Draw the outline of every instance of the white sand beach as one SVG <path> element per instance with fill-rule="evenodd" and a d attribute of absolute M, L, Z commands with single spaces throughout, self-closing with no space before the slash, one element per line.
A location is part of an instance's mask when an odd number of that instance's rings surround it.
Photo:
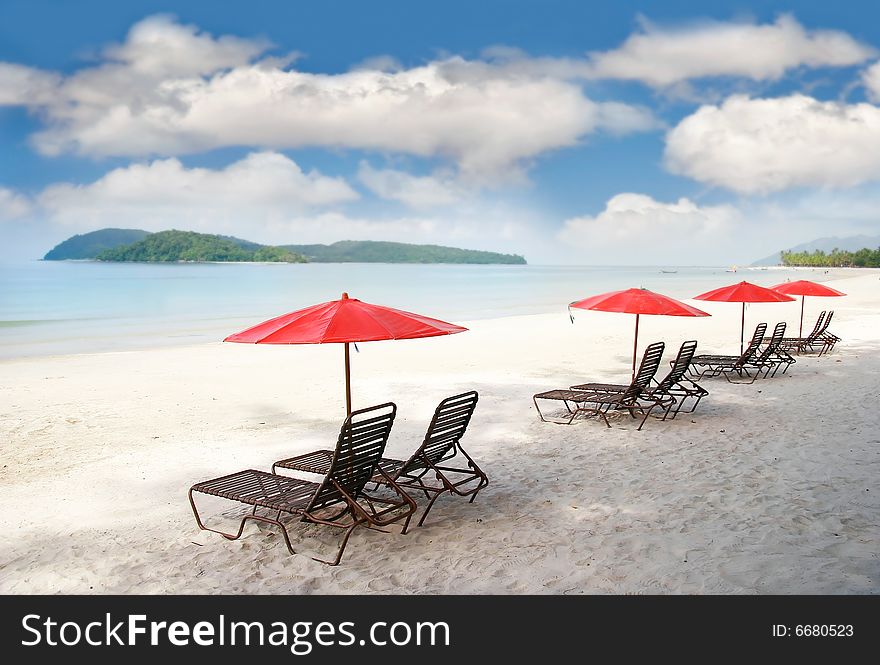
<path fill-rule="evenodd" d="M 333 445 L 343 415 L 342 350 L 338 345 L 281 347 L 214 343 L 137 351 L 21 359 L 0 362 L 0 531 L 0 593 L 545 593 L 549 594 L 636 593 L 880 593 L 880 401 L 880 275 L 866 270 L 832 283 L 849 297 L 807 300 L 807 330 L 822 308 L 837 311 L 831 329 L 844 339 L 830 356 L 800 358 L 786 375 L 741 386 L 717 378 L 703 383 L 711 392 L 697 411 L 663 423 L 652 418 L 640 433 L 629 417 L 618 417 L 610 430 L 594 418 L 565 426 L 540 422 L 530 399 L 538 391 L 590 380 L 623 381 L 629 377 L 633 316 L 578 312 L 573 326 L 566 312 L 476 321 L 465 334 L 422 340 L 363 344 L 351 360 L 355 408 L 391 399 L 400 406 L 387 454 L 404 457 L 419 443 L 435 406 L 444 396 L 475 388 L 481 398 L 464 444 L 491 478 L 473 505 L 453 496 L 439 499 L 425 526 L 402 534 L 355 531 L 340 567 L 328 567 L 310 558 L 333 554 L 340 534 L 334 529 L 293 523 L 291 532 L 298 555 L 289 556 L 279 533 L 251 524 L 239 541 L 197 529 L 186 496 L 192 483 L 245 468 L 268 469 L 275 459 Z M 699 351 L 735 352 L 739 342 L 739 304 L 693 303 L 714 315 L 704 319 L 642 317 L 641 345 L 664 339 L 670 359 L 684 339 L 698 339 Z M 747 335 L 758 321 L 788 320 L 790 334 L 796 334 L 799 303 L 749 306 Z M 208 519 L 225 519 L 208 504 Z"/>

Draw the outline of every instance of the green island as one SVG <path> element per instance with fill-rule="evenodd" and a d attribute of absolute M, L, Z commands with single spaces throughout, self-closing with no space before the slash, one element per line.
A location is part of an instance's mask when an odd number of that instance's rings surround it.
<path fill-rule="evenodd" d="M 525 264 L 527 260 L 518 255 L 440 246 L 378 241 L 341 241 L 328 245 L 320 244 L 269 246 L 229 236 L 173 230 L 154 233 L 133 229 L 103 229 L 75 236 L 60 243 L 44 256 L 44 260 L 92 260 L 114 262 L 231 262 L 338 263 L 347 262 L 382 263 Z"/>
<path fill-rule="evenodd" d="M 421 245 L 382 241 L 340 241 L 329 245 L 314 244 L 310 245 L 284 245 L 285 248 L 305 255 L 309 261 L 339 263 L 351 262 L 418 263 L 493 264 L 526 264 L 525 260 L 522 256 L 484 251 L 463 249 L 434 245 Z"/>
<path fill-rule="evenodd" d="M 44 260 L 82 260 L 95 259 L 102 251 L 137 242 L 148 236 L 149 232 L 137 229 L 106 228 L 101 230 L 84 234 L 77 234 L 58 244 L 44 256 Z"/>
<path fill-rule="evenodd" d="M 807 251 L 781 251 L 781 260 L 783 265 L 795 267 L 868 267 L 873 268 L 880 267 L 880 248 L 874 250 L 866 248 L 855 251 L 847 251 L 834 249 L 827 253 L 823 250 Z"/>
<path fill-rule="evenodd" d="M 305 257 L 288 249 L 272 246 L 248 246 L 233 238 L 185 231 L 170 230 L 151 234 L 136 242 L 102 250 L 94 258 L 99 261 L 132 262 L 275 262 L 300 263 L 308 261 Z"/>

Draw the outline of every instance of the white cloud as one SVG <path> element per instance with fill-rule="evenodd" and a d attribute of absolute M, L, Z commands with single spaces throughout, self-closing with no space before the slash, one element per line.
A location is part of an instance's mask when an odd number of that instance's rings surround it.
<path fill-rule="evenodd" d="M 263 230 L 263 235 L 253 239 L 282 244 L 298 243 L 329 243 L 341 240 L 382 240 L 410 243 L 423 243 L 510 253 L 526 254 L 531 262 L 552 261 L 557 250 L 555 243 L 544 234 L 535 229 L 534 222 L 525 211 L 512 209 L 504 205 L 476 203 L 456 209 L 454 214 L 421 211 L 394 216 L 372 217 L 337 211 L 295 216 L 277 221 Z"/>
<path fill-rule="evenodd" d="M 245 39 L 233 36 L 223 36 L 216 38 L 206 33 L 200 33 L 195 25 L 179 25 L 171 15 L 156 15 L 143 20 L 133 26 L 123 44 L 108 47 L 104 53 L 106 60 L 125 66 L 129 71 L 157 78 L 207 75 L 221 70 L 245 65 L 270 47 L 271 43 L 263 39 Z"/>
<path fill-rule="evenodd" d="M 847 104 L 820 101 L 804 95 L 797 94 L 781 98 L 753 99 L 746 96 L 732 96 L 719 106 L 705 105 L 684 119 L 668 133 L 666 140 L 665 163 L 670 170 L 709 184 L 722 186 L 746 194 L 766 193 L 796 186 L 846 187 L 880 178 L 880 108 L 867 103 Z"/>
<path fill-rule="evenodd" d="M 618 265 L 712 265 L 748 264 L 782 249 L 827 236 L 876 235 L 878 227 L 876 211 L 880 205 L 880 187 L 873 185 L 852 190 L 845 198 L 828 191 L 790 192 L 770 198 L 742 200 L 734 204 L 701 205 L 685 197 L 673 202 L 662 202 L 644 194 L 624 193 L 612 197 L 598 214 L 567 219 L 556 237 L 558 244 L 556 260 L 564 259 L 571 263 Z"/>
<path fill-rule="evenodd" d="M 433 238 L 444 233 L 443 225 L 436 220 L 428 217 L 410 216 L 379 218 L 363 217 L 336 211 L 310 213 L 275 217 L 258 229 L 250 228 L 239 233 L 247 238 L 269 243 L 289 244 L 331 243 L 341 240 L 384 240 L 408 242 L 424 242 L 426 238 Z"/>
<path fill-rule="evenodd" d="M 0 106 L 15 105 L 39 105 L 51 103 L 62 78 L 55 74 L 26 66 L 10 63 L 0 62 Z"/>
<path fill-rule="evenodd" d="M 359 195 L 342 179 L 328 177 L 314 171 L 305 174 L 293 160 L 276 152 L 254 153 L 222 169 L 186 168 L 176 157 L 114 169 L 90 184 L 76 185 L 65 183 L 50 185 L 37 196 L 37 203 L 50 220 L 88 230 L 108 226 L 126 226 L 157 230 L 175 227 L 214 232 L 268 224 L 273 220 L 286 219 L 315 207 L 342 203 L 356 199 Z"/>
<path fill-rule="evenodd" d="M 108 227 L 141 228 L 152 231 L 176 229 L 232 235 L 270 244 L 324 243 L 342 240 L 389 240 L 402 242 L 447 244 L 482 249 L 516 251 L 530 244 L 521 238 L 530 231 L 517 212 L 495 208 L 475 200 L 455 209 L 454 214 L 429 214 L 423 210 L 410 214 L 373 216 L 349 212 L 344 205 L 358 199 L 358 195 L 342 178 L 331 178 L 314 171 L 304 173 L 296 163 L 280 153 L 254 153 L 221 169 L 187 168 L 175 157 L 114 169 L 93 182 L 81 185 L 60 182 L 47 187 L 34 197 L 31 217 L 46 223 L 61 236 Z M 10 200 L 26 200 L 9 189 Z M 0 211 L 6 190 L 0 189 Z"/>
<path fill-rule="evenodd" d="M 388 151 L 453 159 L 465 173 L 492 177 L 546 151 L 573 145 L 594 131 L 629 132 L 656 128 L 657 123 L 647 110 L 620 103 L 594 102 L 585 96 L 579 84 L 544 74 L 531 76 L 485 62 L 454 57 L 407 69 L 394 69 L 386 59 L 340 74 L 317 74 L 288 69 L 274 58 L 255 59 L 267 48 L 264 41 L 211 36 L 163 17 L 153 17 L 134 25 L 125 43 L 105 50 L 103 62 L 60 79 L 39 70 L 0 69 L 0 98 L 40 110 L 46 127 L 34 136 L 35 147 L 48 156 L 68 152 L 99 156 L 174 155 L 240 145 L 279 149 L 313 146 Z M 55 81 L 52 93 L 28 98 L 12 91 L 23 76 L 38 81 L 41 91 Z"/>
<path fill-rule="evenodd" d="M 415 176 L 403 171 L 392 169 L 375 169 L 367 162 L 361 162 L 358 172 L 358 180 L 371 191 L 381 198 L 398 201 L 413 208 L 426 208 L 448 206 L 459 202 L 467 196 L 467 192 L 455 179 L 451 174 L 436 173 L 429 176 Z"/>
<path fill-rule="evenodd" d="M 0 222 L 14 220 L 22 217 L 28 214 L 32 209 L 32 205 L 28 198 L 6 187 L 0 186 Z"/>
<path fill-rule="evenodd" d="M 880 61 L 872 65 L 862 72 L 862 82 L 867 90 L 868 96 L 871 99 L 876 102 L 880 102 Z"/>
<path fill-rule="evenodd" d="M 327 243 L 343 240 L 380 240 L 448 245 L 468 248 L 522 253 L 525 248 L 545 261 L 552 260 L 554 245 L 546 241 L 546 234 L 536 232 L 531 212 L 499 202 L 468 198 L 451 208 L 395 213 L 362 214 L 345 205 L 359 197 L 344 180 L 328 177 L 317 172 L 303 173 L 293 161 L 278 153 L 254 153 L 222 169 L 186 168 L 176 157 L 114 169 L 93 182 L 80 185 L 62 182 L 47 186 L 31 200 L 17 192 L 0 187 L 0 222 L 7 213 L 27 216 L 28 224 L 5 225 L 4 233 L 14 228 L 22 230 L 15 242 L 22 245 L 24 236 L 40 255 L 69 235 L 108 227 L 141 228 L 152 231 L 175 229 L 232 235 L 267 244 Z"/>
<path fill-rule="evenodd" d="M 873 48 L 857 41 L 845 32 L 834 30 L 806 30 L 792 15 L 782 15 L 773 24 L 763 24 L 709 21 L 685 27 L 662 28 L 644 21 L 640 32 L 633 34 L 618 48 L 610 51 L 589 53 L 588 77 L 637 80 L 658 88 L 670 86 L 688 79 L 716 76 L 736 76 L 759 80 L 777 80 L 788 70 L 796 67 L 849 66 L 864 62 L 876 52 Z"/>
<path fill-rule="evenodd" d="M 577 256 L 582 263 L 646 265 L 703 265 L 730 261 L 732 237 L 742 219 L 740 212 L 731 205 L 700 206 L 685 197 L 671 203 L 658 201 L 649 196 L 635 193 L 621 193 L 609 199 L 604 210 L 594 216 L 581 216 L 566 220 L 557 236 L 560 240 L 574 249 L 573 256 Z"/>
<path fill-rule="evenodd" d="M 424 209 L 403 214 L 383 213 L 369 215 L 353 212 L 348 205 L 360 197 L 343 178 L 332 178 L 315 171 L 303 172 L 295 162 L 278 152 L 253 153 L 221 169 L 185 167 L 176 157 L 115 168 L 96 180 L 85 184 L 54 183 L 31 198 L 11 189 L 0 187 L 0 218 L 26 216 L 29 224 L 14 225 L 33 236 L 27 241 L 42 253 L 49 248 L 42 245 L 57 242 L 75 232 L 85 232 L 104 227 L 142 228 L 153 232 L 172 228 L 231 235 L 269 244 L 324 243 L 354 239 L 440 244 L 508 252 L 537 251 L 536 235 L 528 212 L 474 196 L 460 199 L 456 205 L 428 212 Z M 405 183 L 402 190 L 392 183 L 390 193 L 421 203 L 440 201 L 441 196 L 415 177 L 416 184 Z M 543 257 L 552 256 L 552 247 L 545 244 Z M 388 178 L 388 173 L 376 169 L 379 179 Z M 23 243 L 21 233 L 15 243 Z"/>

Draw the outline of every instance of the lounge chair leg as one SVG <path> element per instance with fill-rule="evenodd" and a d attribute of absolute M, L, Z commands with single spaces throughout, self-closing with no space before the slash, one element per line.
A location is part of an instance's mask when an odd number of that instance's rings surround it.
<path fill-rule="evenodd" d="M 219 531 L 207 529 L 219 533 L 230 540 L 236 540 L 241 536 L 245 523 L 250 520 L 251 521 L 261 522 L 277 526 L 280 530 L 288 550 L 290 554 L 297 554 L 293 548 L 287 530 L 283 524 L 278 520 L 257 515 L 248 515 L 243 518 L 240 525 L 238 534 L 234 537 Z"/>
<path fill-rule="evenodd" d="M 473 504 L 479 492 L 486 485 L 481 484 L 473 493 L 470 498 L 468 502 L 468 503 Z M 482 479 L 481 478 L 481 483 L 482 483 Z"/>
<path fill-rule="evenodd" d="M 188 493 L 188 496 L 195 519 L 200 530 L 207 530 L 201 520 L 194 501 L 193 495 L 193 491 L 191 488 Z"/>
<path fill-rule="evenodd" d="M 537 399 L 533 396 L 533 402 L 537 411 L 542 422 L 548 422 L 541 411 L 538 405 Z"/>
<path fill-rule="evenodd" d="M 637 429 L 637 431 L 641 431 L 643 426 L 647 420 L 651 412 L 655 406 L 656 405 L 652 405 L 646 411 L 642 410 L 644 411 L 644 416 L 642 420 Z"/>
<path fill-rule="evenodd" d="M 332 566 L 336 566 L 340 563 L 342 556 L 352 532 L 356 527 L 361 525 L 361 521 L 356 521 L 347 528 L 337 553 L 336 558 L 332 562 L 318 558 L 312 557 L 315 561 Z"/>
<path fill-rule="evenodd" d="M 408 531 L 408 527 L 412 516 L 411 512 L 405 519 L 401 533 L 401 535 L 406 535 Z"/>
<path fill-rule="evenodd" d="M 686 395 L 688 396 L 681 397 L 676 404 L 676 408 L 673 413 L 672 418 L 674 420 L 681 411 L 690 395 Z"/>
<path fill-rule="evenodd" d="M 562 401 L 570 416 L 567 421 L 553 420 L 547 419 L 541 411 L 536 398 L 533 396 L 533 402 L 542 422 L 545 422 L 555 424 L 563 424 L 570 425 L 581 411 L 578 407 L 572 408 L 569 404 L 567 400 L 557 400 Z"/>
<path fill-rule="evenodd" d="M 445 490 L 436 493 L 429 502 L 418 523 L 419 527 L 423 526 L 425 520 L 429 512 L 437 499 L 441 494 L 445 493 Z"/>
<path fill-rule="evenodd" d="M 245 525 L 249 521 L 261 522 L 271 524 L 280 528 L 283 537 L 287 548 L 290 554 L 296 553 L 292 546 L 288 533 L 284 525 L 278 520 L 258 515 L 255 515 L 256 505 L 251 514 L 246 515 L 241 519 L 237 533 L 233 534 L 205 526 L 200 517 L 194 501 L 192 489 L 189 492 L 189 499 L 197 524 L 201 530 L 207 530 L 218 534 L 229 540 L 237 540 L 242 536 Z"/>
<path fill-rule="evenodd" d="M 290 554 L 294 554 L 296 553 L 292 546 L 287 530 L 281 522 L 277 520 L 276 524 L 281 530 L 282 535 L 285 541 L 285 543 Z"/>
<path fill-rule="evenodd" d="M 570 407 L 567 400 L 562 400 L 564 404 L 570 415 L 569 419 L 566 423 L 562 423 L 557 421 L 545 421 L 547 422 L 551 422 L 555 424 L 564 424 L 571 425 L 578 413 L 577 406 L 574 410 Z"/>

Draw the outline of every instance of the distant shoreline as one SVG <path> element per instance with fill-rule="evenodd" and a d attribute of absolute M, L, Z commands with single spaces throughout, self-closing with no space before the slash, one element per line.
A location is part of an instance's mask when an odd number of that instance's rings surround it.
<path fill-rule="evenodd" d="M 105 228 L 69 238 L 56 245 L 43 256 L 45 260 L 89 259 L 105 262 L 134 263 L 362 263 L 416 264 L 492 264 L 519 265 L 528 263 L 524 256 L 484 250 L 465 249 L 438 245 L 365 240 L 358 241 L 344 240 L 329 244 L 279 245 L 264 245 L 239 238 L 171 229 L 153 233 L 138 229 Z"/>
<path fill-rule="evenodd" d="M 595 268 L 599 269 L 618 268 L 657 268 L 661 273 L 674 274 L 667 268 L 684 269 L 716 269 L 733 274 L 748 271 L 775 271 L 798 270 L 820 271 L 830 274 L 835 271 L 857 271 L 861 272 L 880 271 L 877 267 L 846 266 L 834 267 L 810 266 L 786 266 L 782 265 L 764 266 L 737 266 L 736 270 L 730 269 L 728 265 L 689 265 L 597 264 L 489 263 L 473 263 L 438 261 L 433 262 L 365 261 L 311 261 L 304 263 L 294 263 L 283 261 L 119 261 L 92 259 L 47 259 L 41 257 L 25 260 L 51 264 L 80 263 L 131 265 L 284 265 L 292 266 L 315 265 L 416 265 L 485 266 L 528 267 L 537 268 L 547 267 L 560 268 Z"/>
<path fill-rule="evenodd" d="M 286 261 L 186 261 L 182 260 L 174 261 L 123 261 L 92 259 L 50 259 L 40 258 L 36 261 L 48 263 L 84 263 L 128 265 L 280 265 L 293 266 L 316 265 L 430 265 L 471 266 L 502 266 L 525 267 L 531 265 L 527 263 L 492 263 L 437 261 L 432 262 L 426 261 L 329 261 L 290 262 Z"/>

